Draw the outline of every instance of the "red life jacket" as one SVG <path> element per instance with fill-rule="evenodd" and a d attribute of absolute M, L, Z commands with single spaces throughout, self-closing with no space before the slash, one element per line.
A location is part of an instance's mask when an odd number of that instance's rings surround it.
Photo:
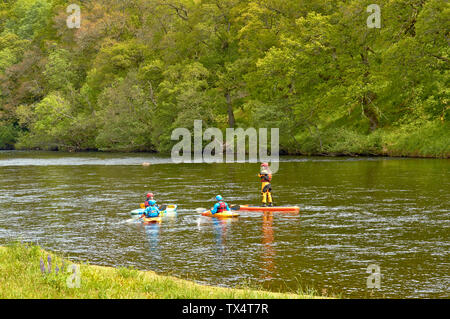
<path fill-rule="evenodd" d="M 221 200 L 220 205 L 217 210 L 217 213 L 221 213 L 222 212 L 227 211 L 226 204 L 222 201 Z"/>

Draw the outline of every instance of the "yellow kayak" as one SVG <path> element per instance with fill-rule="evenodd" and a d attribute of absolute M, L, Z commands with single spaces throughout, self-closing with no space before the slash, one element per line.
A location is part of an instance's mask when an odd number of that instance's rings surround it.
<path fill-rule="evenodd" d="M 230 212 L 230 211 L 213 214 L 212 215 L 211 210 L 209 210 L 204 212 L 203 211 L 202 216 L 205 216 L 219 218 L 231 218 L 238 217 L 239 215 L 238 213 L 234 212 Z"/>
<path fill-rule="evenodd" d="M 159 217 L 145 218 L 147 217 L 142 218 L 142 222 L 145 224 L 152 223 L 161 223 L 162 219 L 161 216 L 157 216 Z"/>

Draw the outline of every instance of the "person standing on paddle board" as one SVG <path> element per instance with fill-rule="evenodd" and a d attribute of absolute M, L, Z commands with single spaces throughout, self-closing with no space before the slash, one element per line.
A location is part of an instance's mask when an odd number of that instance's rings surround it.
<path fill-rule="evenodd" d="M 211 210 L 211 214 L 213 215 L 217 213 L 221 213 L 227 211 L 231 211 L 231 210 L 228 205 L 228 204 L 223 201 L 223 197 L 221 195 L 217 195 L 216 198 L 217 202 Z"/>
<path fill-rule="evenodd" d="M 145 211 L 141 217 L 141 218 L 145 216 L 147 218 L 151 218 L 158 217 L 160 214 L 160 209 L 159 211 L 157 204 L 156 206 L 156 201 L 152 200 L 148 201 L 149 206 L 145 209 Z"/>
<path fill-rule="evenodd" d="M 262 184 L 261 188 L 262 200 L 262 206 L 265 207 L 268 205 L 270 207 L 274 206 L 273 205 L 272 195 L 271 193 L 272 189 L 271 186 L 272 174 L 270 169 L 268 163 L 262 163 L 260 168 L 260 172 L 258 175 L 261 180 L 261 184 Z"/>

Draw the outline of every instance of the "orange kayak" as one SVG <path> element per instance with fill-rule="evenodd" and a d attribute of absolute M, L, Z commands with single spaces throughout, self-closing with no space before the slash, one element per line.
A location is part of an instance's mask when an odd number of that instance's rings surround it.
<path fill-rule="evenodd" d="M 238 217 L 239 215 L 238 213 L 234 212 L 228 212 L 230 211 L 225 212 L 217 213 L 213 215 L 211 212 L 211 210 L 209 210 L 204 212 L 203 211 L 202 216 L 205 216 L 219 218 L 231 218 Z"/>
<path fill-rule="evenodd" d="M 244 205 L 240 205 L 238 206 L 234 206 L 230 208 L 234 210 L 247 211 L 251 211 L 272 212 L 296 212 L 296 213 L 300 212 L 300 208 L 297 206 L 282 206 L 266 207 L 258 206 Z"/>

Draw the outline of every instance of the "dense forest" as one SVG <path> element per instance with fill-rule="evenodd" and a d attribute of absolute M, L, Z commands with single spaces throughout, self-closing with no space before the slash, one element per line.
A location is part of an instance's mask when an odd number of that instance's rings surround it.
<path fill-rule="evenodd" d="M 112 151 L 169 151 L 176 142 L 170 140 L 172 129 L 179 127 L 193 128 L 194 119 L 203 120 L 203 127 L 280 128 L 280 149 L 286 154 L 376 155 L 450 157 L 449 60 L 450 6 L 448 0 L 352 0 L 340 1 L 318 0 L 107 0 L 73 1 L 81 7 L 81 28 L 69 28 L 67 22 L 71 12 L 66 9 L 73 2 L 58 0 L 0 0 L 0 149 L 32 149 L 78 151 L 89 150 Z M 381 9 L 381 27 L 369 28 L 367 7 L 375 2 Z"/>

